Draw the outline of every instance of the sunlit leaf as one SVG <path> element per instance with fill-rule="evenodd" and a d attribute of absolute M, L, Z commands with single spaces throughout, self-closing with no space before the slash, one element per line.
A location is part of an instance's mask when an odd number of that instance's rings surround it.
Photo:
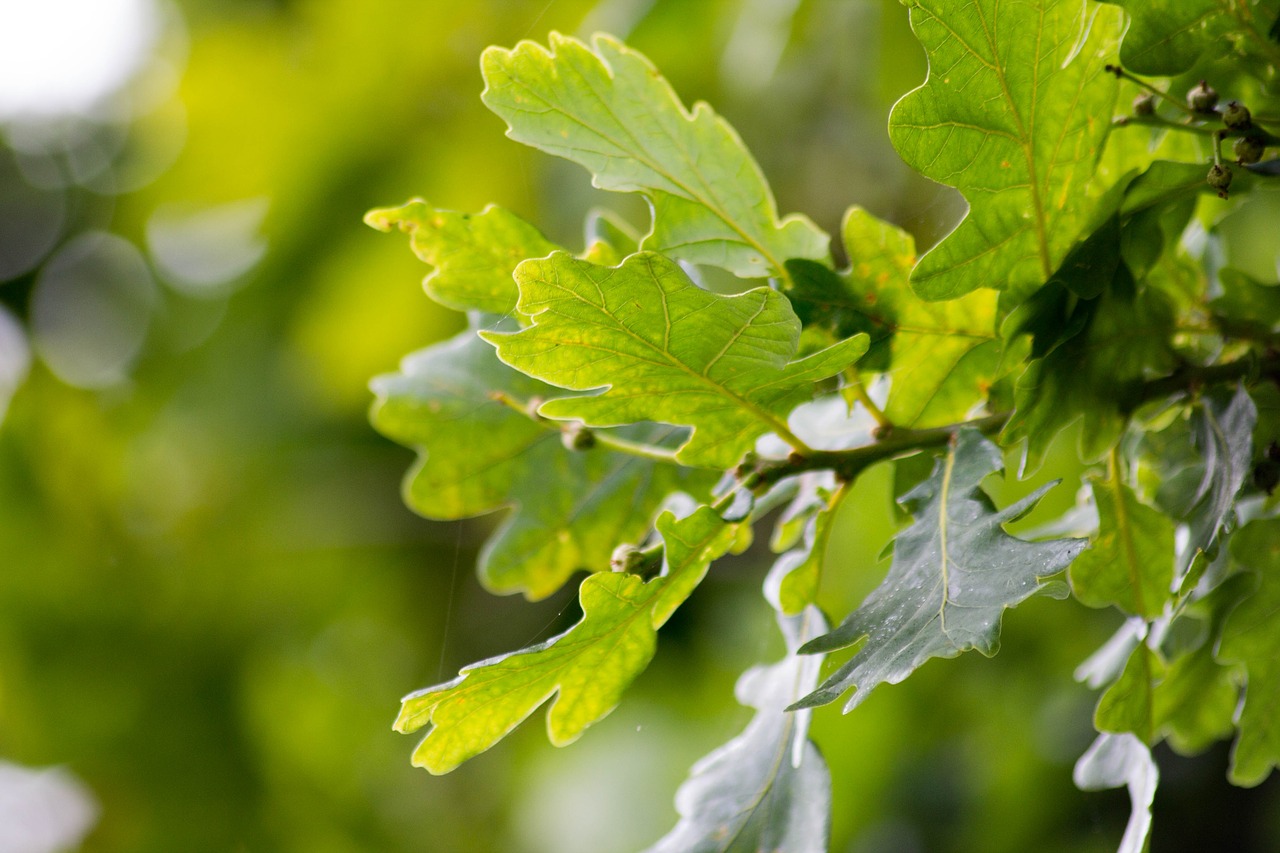
<path fill-rule="evenodd" d="M 624 691 L 653 658 L 657 631 L 703 579 L 710 562 L 728 550 L 736 532 L 708 507 L 703 507 L 681 521 L 666 512 L 655 524 L 664 541 L 663 575 L 646 582 L 635 574 L 606 572 L 589 576 L 578 591 L 584 616 L 573 628 L 543 643 L 469 666 L 455 680 L 405 696 L 395 728 L 408 734 L 430 724 L 429 732 L 414 752 L 413 763 L 435 774 L 445 773 L 493 746 L 545 702 L 551 700 L 547 721 L 549 739 L 559 747 L 573 742 L 591 725 L 615 709 Z"/>
<path fill-rule="evenodd" d="M 866 351 L 867 337 L 860 335 L 794 362 L 801 326 L 784 295 L 764 287 L 733 296 L 721 296 L 695 286 L 675 262 L 650 252 L 633 255 L 619 267 L 601 267 L 558 252 L 547 259 L 524 262 L 516 271 L 521 294 L 519 309 L 533 319 L 533 326 L 517 333 L 485 333 L 505 362 L 530 375 L 573 390 L 608 389 L 596 396 L 563 397 L 544 403 L 539 412 L 548 417 L 580 420 L 601 426 L 650 421 L 694 427 L 691 438 L 679 450 L 678 459 L 687 465 L 729 468 L 767 431 L 793 441 L 785 420 L 790 409 L 812 397 L 812 383 L 841 371 Z"/>
<path fill-rule="evenodd" d="M 1159 777 L 1158 769 L 1146 745 L 1133 735 L 1104 733 L 1099 736 L 1075 765 L 1073 777 L 1077 787 L 1086 791 L 1102 790 L 1124 786 L 1128 788 L 1132 806 L 1131 815 L 1117 853 L 1145 853 L 1152 820 L 1151 809 Z"/>
<path fill-rule="evenodd" d="M 491 204 L 477 215 L 436 209 L 424 201 L 414 200 L 403 206 L 370 211 L 364 219 L 368 224 L 386 232 L 396 227 L 410 235 L 411 246 L 417 257 L 436 268 L 423 281 L 429 296 L 444 305 L 461 311 L 474 310 L 502 315 L 514 312 L 518 295 L 512 275 L 516 266 L 525 259 L 545 256 L 560 248 L 544 238 L 534 227 L 503 208 Z"/>
<path fill-rule="evenodd" d="M 792 215 L 779 222 L 773 196 L 759 168 L 733 129 L 704 103 L 686 110 L 670 86 L 646 58 L 612 38 L 597 35 L 591 46 L 552 32 L 548 48 L 526 41 L 511 50 L 491 46 L 481 57 L 486 86 L 481 96 L 488 107 L 509 123 L 509 137 L 578 163 L 592 172 L 594 185 L 607 190 L 643 192 L 654 204 L 654 227 L 642 247 L 689 261 L 720 266 L 744 277 L 783 276 L 785 260 L 793 258 L 827 259 L 829 238 L 806 218 Z"/>
<path fill-rule="evenodd" d="M 1017 3 L 983 0 L 959 4 L 945 0 L 912 0 L 911 24 L 929 59 L 930 71 L 926 83 L 899 101 L 890 118 L 890 138 L 906 162 L 926 176 L 959 189 L 970 204 L 969 213 L 955 230 L 922 258 L 911 279 L 918 293 L 930 299 L 949 299 L 983 286 L 1022 291 L 1049 278 L 1084 227 L 1091 212 L 1085 190 L 1092 177 L 1110 124 L 1117 81 L 1102 69 L 1113 58 L 1119 14 L 1093 14 L 1082 0 L 1033 0 Z"/>
<path fill-rule="evenodd" d="M 852 261 L 849 269 L 837 275 L 819 264 L 792 262 L 792 287 L 787 292 L 803 322 L 828 328 L 839 338 L 866 331 L 871 339 L 870 351 L 860 364 L 870 371 L 889 372 L 892 382 L 884 413 L 897 425 L 928 427 L 962 419 L 984 395 L 996 372 L 1001 347 L 995 333 L 996 295 L 986 290 L 946 302 L 925 302 L 911 290 L 909 278 L 915 261 L 915 243 L 910 234 L 855 207 L 846 212 L 842 230 L 845 249 Z"/>
<path fill-rule="evenodd" d="M 830 817 L 831 782 L 827 767 L 815 745 L 807 737 L 809 711 L 787 712 L 786 707 L 815 686 L 822 658 L 795 655 L 795 649 L 827 627 L 818 609 L 809 606 L 801 615 L 779 618 L 789 653 L 781 662 L 751 669 L 737 681 L 736 698 L 757 712 L 742 734 L 698 761 L 676 795 L 676 805 L 682 820 L 646 853 L 757 853 L 761 851 L 787 851 L 791 853 L 825 853 Z"/>
<path fill-rule="evenodd" d="M 907 494 L 905 502 L 916 520 L 896 538 L 892 564 L 885 580 L 837 629 L 803 646 L 802 652 L 827 652 L 859 644 L 855 656 L 794 707 L 810 707 L 832 702 L 853 687 L 857 689 L 845 707 L 846 712 L 857 706 L 879 683 L 898 683 L 931 657 L 953 657 L 973 648 L 990 657 L 998 650 L 1000 624 L 1004 610 L 1043 590 L 1057 592 L 1045 579 L 1065 568 L 1087 544 L 1076 538 L 1031 543 L 1009 536 L 1002 527 L 1029 512 L 1051 484 L 1003 510 L 997 510 L 980 487 L 982 480 L 1003 467 L 999 450 L 975 431 L 963 430 L 935 468 L 931 477 Z"/>
<path fill-rule="evenodd" d="M 557 432 L 492 398 L 497 391 L 519 400 L 535 400 L 561 392 L 504 366 L 472 330 L 406 358 L 400 373 L 377 378 L 372 386 L 379 399 L 372 414 L 375 426 L 387 436 L 419 450 L 419 460 L 406 482 L 405 497 L 410 506 L 428 518 L 447 520 L 474 516 L 509 507 L 514 511 L 485 546 L 477 568 L 486 587 L 501 592 L 522 591 L 532 598 L 542 598 L 558 589 L 576 569 L 600 570 L 608 566 L 610 553 L 617 544 L 642 539 L 666 494 L 681 489 L 704 495 L 712 483 L 708 475 L 600 448 L 579 452 L 566 451 Z M 652 442 L 682 437 L 667 427 L 641 427 L 624 430 L 625 435 Z"/>

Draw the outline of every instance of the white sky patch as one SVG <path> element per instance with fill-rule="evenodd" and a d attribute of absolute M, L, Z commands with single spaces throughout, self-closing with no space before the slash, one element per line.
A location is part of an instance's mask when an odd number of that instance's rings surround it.
<path fill-rule="evenodd" d="M 86 112 L 127 83 L 147 60 L 162 28 L 156 0 L 0 0 L 0 119 L 56 116 Z"/>

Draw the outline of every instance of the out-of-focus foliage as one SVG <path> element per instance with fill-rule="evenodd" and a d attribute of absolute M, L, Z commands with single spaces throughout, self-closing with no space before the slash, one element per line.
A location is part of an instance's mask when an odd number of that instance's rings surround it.
<path fill-rule="evenodd" d="M 891 150 L 885 128 L 890 104 L 924 77 L 924 61 L 897 0 L 485 0 L 455 4 L 370 0 L 186 0 L 162 7 L 156 57 L 116 110 L 47 133 L 5 124 L 0 159 L 0 399 L 15 387 L 0 435 L 0 757 L 30 766 L 65 765 L 96 797 L 101 812 L 85 851 L 622 851 L 643 848 L 677 820 L 669 799 L 694 759 L 742 728 L 752 712 L 733 703 L 731 684 L 751 664 L 780 650 L 770 613 L 757 594 L 764 561 L 749 555 L 718 567 L 664 630 L 663 654 L 635 684 L 632 701 L 569 752 L 549 751 L 537 731 L 516 731 L 505 748 L 438 780 L 409 768 L 387 719 L 405 685 L 436 681 L 459 664 L 552 636 L 578 617 L 563 596 L 537 607 L 484 594 L 469 571 L 489 520 L 450 526 L 419 520 L 401 506 L 396 488 L 410 455 L 374 434 L 366 420 L 368 376 L 394 370 L 400 354 L 450 336 L 459 324 L 414 287 L 425 268 L 358 222 L 365 209 L 420 191 L 448 210 L 479 210 L 491 200 L 545 228 L 548 240 L 578 250 L 585 210 L 604 203 L 636 222 L 645 212 L 591 188 L 582 172 L 511 143 L 479 100 L 481 50 L 547 33 L 610 30 L 650 56 L 689 98 L 713 99 L 758 155 L 784 210 L 805 209 L 830 233 L 853 197 L 931 245 L 964 208 L 955 195 L 913 175 Z M 1002 656 L 922 669 L 910 684 L 867 700 L 855 727 L 833 714 L 815 714 L 812 735 L 825 751 L 836 784 L 832 850 L 1105 850 L 1126 819 L 1127 803 L 1086 799 L 1064 774 L 1089 741 L 1089 693 L 1064 677 L 1103 636 L 1081 613 L 1031 602 L 1005 620 Z M 1193 850 L 1208 824 L 1215 844 L 1237 850 L 1274 835 L 1276 785 L 1267 782 L 1247 799 L 1212 787 L 1227 759 L 1213 752 L 1184 777 L 1162 781 L 1156 844 Z M 899 522 L 887 510 L 895 474 L 883 465 L 865 473 L 831 529 L 828 560 L 869 567 Z M 1077 467 L 1069 428 L 1033 482 L 995 485 L 1001 505 Z M 848 572 L 823 588 L 824 602 L 846 609 L 879 582 L 873 573 Z M 1241 259 L 1268 237 L 1268 219 L 1239 210 L 1229 251 Z M 623 766 L 628 788 L 609 786 Z"/>

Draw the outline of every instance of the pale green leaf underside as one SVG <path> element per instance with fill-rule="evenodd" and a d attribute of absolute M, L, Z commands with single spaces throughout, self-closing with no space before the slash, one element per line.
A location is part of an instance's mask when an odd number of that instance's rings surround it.
<path fill-rule="evenodd" d="M 656 632 L 703 579 L 711 561 L 722 555 L 733 543 L 735 530 L 706 506 L 681 521 L 666 512 L 655 524 L 665 545 L 664 574 L 647 582 L 629 573 L 597 573 L 584 580 L 579 592 L 583 615 L 579 622 L 563 634 L 535 646 L 469 666 L 453 681 L 405 696 L 395 729 L 411 733 L 429 724 L 432 728 L 414 752 L 413 763 L 435 774 L 444 774 L 496 744 L 543 703 L 552 700 L 547 716 L 548 737 L 555 746 L 568 745 L 617 706 L 624 691 L 650 661 L 656 649 Z"/>
<path fill-rule="evenodd" d="M 1093 481 L 1092 488 L 1100 519 L 1099 530 L 1090 550 L 1082 554 L 1072 565 L 1069 574 L 1074 593 L 1081 602 L 1092 607 L 1116 606 L 1128 614 L 1151 619 L 1161 614 L 1170 595 L 1174 565 L 1174 522 L 1161 512 L 1139 501 L 1129 488 L 1113 479 Z"/>
<path fill-rule="evenodd" d="M 1103 790 L 1123 786 L 1127 787 L 1131 801 L 1131 815 L 1117 853 L 1145 853 L 1152 822 L 1151 809 L 1159 778 L 1158 769 L 1146 745 L 1133 735 L 1104 733 L 1100 735 L 1076 764 L 1073 775 L 1076 786 L 1085 791 Z"/>
<path fill-rule="evenodd" d="M 691 439 L 678 450 L 678 460 L 687 465 L 725 469 L 734 465 L 762 434 L 772 431 L 790 440 L 785 416 L 799 403 L 811 398 L 813 382 L 837 374 L 867 351 L 867 336 L 858 335 L 794 362 L 801 326 L 785 297 L 770 288 L 758 288 L 729 297 L 698 288 L 674 261 L 653 253 L 634 254 L 617 267 L 601 267 L 558 252 L 547 259 L 524 262 L 515 272 L 520 291 L 519 310 L 532 318 L 533 326 L 513 334 L 485 333 L 504 361 L 524 373 L 571 390 L 607 389 L 595 396 L 562 397 L 543 404 L 539 411 L 548 418 L 579 419 L 592 426 L 609 426 L 647 421 L 693 427 Z"/>
<path fill-rule="evenodd" d="M 791 853 L 825 853 L 830 819 L 831 779 L 823 758 L 808 737 L 808 712 L 791 713 L 784 709 L 815 685 L 822 660 L 795 655 L 797 646 L 827 629 L 819 610 L 809 606 L 801 615 L 779 618 L 789 655 L 777 664 L 752 668 L 740 678 L 735 689 L 738 700 L 758 711 L 741 735 L 698 761 L 675 797 L 681 819 L 675 828 L 645 853 L 757 853 L 761 851 L 787 851 Z"/>
<path fill-rule="evenodd" d="M 1087 544 L 1075 538 L 1032 543 L 1010 537 L 1001 526 L 1030 511 L 1049 486 L 998 512 L 978 486 L 984 478 L 1002 467 L 1000 451 L 975 431 L 964 429 L 928 478 L 903 499 L 916 520 L 897 537 L 888 576 L 844 622 L 830 633 L 805 645 L 803 652 L 827 652 L 859 644 L 856 655 L 795 707 L 810 707 L 830 703 L 852 688 L 857 688 L 844 710 L 851 711 L 880 683 L 899 683 L 931 657 L 954 657 L 972 648 L 990 656 L 997 650 L 1002 613 L 1044 588 L 1046 578 L 1062 570 Z"/>
<path fill-rule="evenodd" d="M 654 206 L 654 227 L 642 247 L 689 261 L 723 267 L 742 277 L 783 276 L 783 263 L 790 258 L 828 259 L 828 237 L 806 218 L 792 215 L 779 222 L 773 196 L 760 170 L 734 130 L 704 103 L 686 111 L 671 87 L 646 58 L 610 37 L 596 36 L 591 46 L 552 32 L 549 49 L 526 40 L 510 50 L 491 46 L 481 57 L 486 86 L 481 99 L 509 124 L 509 137 L 585 166 L 593 175 L 593 185 L 607 190 L 643 192 Z"/>
<path fill-rule="evenodd" d="M 560 248 L 544 238 L 534 227 L 503 208 L 492 204 L 476 215 L 436 209 L 422 200 L 414 200 L 400 207 L 372 210 L 365 216 L 366 223 L 385 232 L 397 227 L 409 235 L 412 249 L 419 258 L 436 269 L 424 279 L 424 287 L 429 296 L 443 305 L 461 311 L 474 310 L 501 315 L 514 312 L 518 295 L 512 276 L 515 267 L 524 259 L 544 256 Z"/>
<path fill-rule="evenodd" d="M 419 460 L 405 482 L 405 499 L 411 508 L 430 519 L 449 520 L 471 517 L 511 506 L 513 512 L 487 541 L 477 568 L 486 587 L 497 592 L 521 591 L 534 600 L 556 591 L 576 569 L 600 570 L 608 566 L 610 552 L 618 543 L 642 539 L 663 500 L 671 491 L 684 490 L 700 496 L 713 485 L 705 474 L 597 448 L 583 453 L 565 450 L 557 433 L 491 398 L 495 391 L 523 400 L 554 395 L 559 390 L 504 366 L 472 330 L 409 357 L 399 373 L 376 378 L 372 386 L 377 398 L 372 417 L 375 427 L 388 437 L 419 450 Z M 655 442 L 671 427 L 638 427 L 630 437 Z"/>
<path fill-rule="evenodd" d="M 980 287 L 1021 291 L 1047 280 L 1081 232 L 1089 213 L 1085 189 L 1091 179 L 1111 121 L 1116 81 L 1101 68 L 1113 58 L 1119 15 L 1103 10 L 1087 29 L 1085 0 L 965 0 L 911 0 L 911 23 L 930 60 L 926 83 L 899 101 L 890 118 L 890 139 L 906 162 L 926 176 L 959 189 L 971 206 L 968 215 L 952 233 L 922 258 L 911 279 L 918 293 L 928 299 L 949 299 Z"/>

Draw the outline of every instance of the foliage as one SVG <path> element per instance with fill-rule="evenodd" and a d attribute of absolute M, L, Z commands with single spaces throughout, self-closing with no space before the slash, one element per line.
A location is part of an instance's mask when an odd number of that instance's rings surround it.
<path fill-rule="evenodd" d="M 676 800 L 682 820 L 653 850 L 825 849 L 826 767 L 805 736 L 809 711 L 854 690 L 847 714 L 880 684 L 901 682 L 931 658 L 998 651 L 1003 613 L 1042 592 L 1070 594 L 1083 605 L 1120 611 L 1129 621 L 1080 674 L 1102 691 L 1093 720 L 1100 736 L 1075 768 L 1079 788 L 1128 787 L 1134 812 L 1119 849 L 1137 853 L 1146 846 L 1158 774 L 1151 750 L 1165 739 L 1184 752 L 1235 736 L 1231 780 L 1256 786 L 1280 760 L 1276 694 L 1280 625 L 1275 620 L 1275 443 L 1280 424 L 1265 404 L 1280 376 L 1274 286 L 1225 267 L 1219 217 L 1266 187 L 1279 161 L 1244 155 L 1227 165 L 1222 144 L 1245 138 L 1266 151 L 1277 143 L 1266 93 L 1280 49 L 1264 30 L 1277 11 L 1267 4 L 1211 4 L 1179 28 L 1148 7 L 1120 9 L 1086 0 L 911 2 L 911 24 L 931 63 L 928 79 L 894 108 L 888 135 L 908 165 L 963 192 L 970 210 L 953 231 L 917 260 L 910 235 L 854 206 L 840 234 L 848 266 L 836 269 L 824 234 L 803 217 L 778 218 L 773 195 L 737 134 L 703 103 L 687 110 L 648 60 L 608 36 L 486 50 L 484 103 L 508 123 L 508 137 L 587 167 L 597 188 L 643 195 L 653 220 L 634 246 L 621 228 L 590 228 L 591 244 L 575 256 L 498 207 L 473 216 L 439 211 L 422 201 L 369 214 L 370 225 L 409 230 L 417 254 L 433 266 L 427 295 L 470 316 L 469 331 L 408 358 L 400 374 L 376 379 L 375 425 L 422 455 L 407 488 L 411 505 L 433 518 L 461 518 L 515 506 L 480 565 L 489 586 L 542 598 L 582 568 L 580 623 L 548 641 L 465 668 L 457 679 L 406 696 L 397 728 L 428 730 L 413 760 L 439 774 L 493 746 L 547 700 L 550 741 L 563 746 L 609 712 L 655 653 L 657 632 L 703 580 L 712 561 L 746 544 L 753 526 L 773 523 L 778 560 L 765 588 L 787 635 L 788 658 L 739 682 L 740 699 L 759 711 L 745 733 L 698 764 Z M 886 578 L 831 629 L 808 635 L 833 581 L 823 553 L 841 503 L 889 465 L 909 524 L 894 536 Z M 1010 533 L 1052 486 L 999 507 L 992 497 L 1007 456 L 1022 475 L 1037 471 L 1055 437 L 1074 429 L 1089 486 L 1076 511 L 1037 532 Z M 1189 76 L 1149 81 L 1133 74 L 1179 74 L 1203 60 L 1237 104 L 1220 106 Z M 819 680 L 817 655 L 846 650 L 853 656 Z M 1115 120 L 1117 97 L 1135 94 L 1133 114 Z M 832 405 L 843 409 L 835 433 L 819 422 Z M 1212 44 L 1227 32 L 1232 50 L 1224 61 Z"/>

